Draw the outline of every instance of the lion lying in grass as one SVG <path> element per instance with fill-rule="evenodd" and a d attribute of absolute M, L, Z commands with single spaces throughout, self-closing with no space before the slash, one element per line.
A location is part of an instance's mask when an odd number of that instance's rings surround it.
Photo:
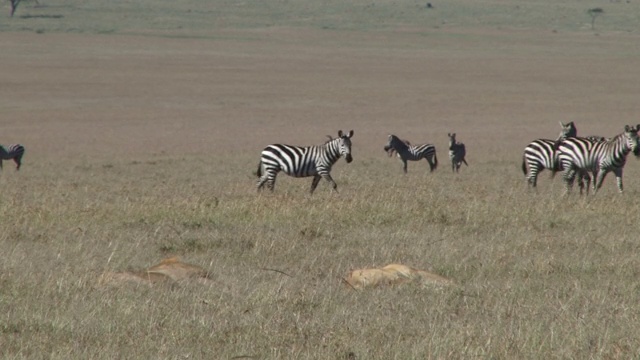
<path fill-rule="evenodd" d="M 139 271 L 117 272 L 107 272 L 102 274 L 97 283 L 101 285 L 112 284 L 118 284 L 127 282 L 140 284 L 169 283 L 191 280 L 206 284 L 211 281 L 208 272 L 198 266 L 182 262 L 178 257 L 165 258 L 159 263 L 146 269 Z"/>
<path fill-rule="evenodd" d="M 411 282 L 426 285 L 436 285 L 445 286 L 455 284 L 452 280 L 446 278 L 439 275 L 422 270 L 418 270 L 402 264 L 390 264 L 382 268 L 359 269 L 351 271 L 344 280 L 349 285 L 355 289 L 361 289 L 369 287 L 387 286 Z"/>

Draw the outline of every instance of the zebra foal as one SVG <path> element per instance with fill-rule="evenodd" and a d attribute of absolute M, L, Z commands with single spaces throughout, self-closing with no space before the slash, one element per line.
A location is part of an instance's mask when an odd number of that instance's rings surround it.
<path fill-rule="evenodd" d="M 557 149 L 558 153 L 559 168 L 563 170 L 563 178 L 565 182 L 566 192 L 569 193 L 573 184 L 576 175 L 586 174 L 590 177 L 589 181 L 593 183 L 594 194 L 600 189 L 606 175 L 610 172 L 614 172 L 619 192 L 623 193 L 623 184 L 622 177 L 627 155 L 632 151 L 636 157 L 640 156 L 640 150 L 638 136 L 640 125 L 634 126 L 626 125 L 623 132 L 608 140 L 581 138 L 569 138 L 560 142 Z"/>
<path fill-rule="evenodd" d="M 403 170 L 406 175 L 407 171 L 407 161 L 418 161 L 424 159 L 426 159 L 429 164 L 431 172 L 435 170 L 438 165 L 435 146 L 430 144 L 414 145 L 409 145 L 409 142 L 405 140 L 400 140 L 396 135 L 389 135 L 387 145 L 384 146 L 384 149 L 391 157 L 394 151 L 395 151 L 403 163 Z"/>
<path fill-rule="evenodd" d="M 0 169 L 2 169 L 3 160 L 12 160 L 17 164 L 16 170 L 19 170 L 21 166 L 22 158 L 24 154 L 25 150 L 24 146 L 20 144 L 13 144 L 6 147 L 0 145 Z"/>
<path fill-rule="evenodd" d="M 257 175 L 260 177 L 257 184 L 258 192 L 266 184 L 269 189 L 273 191 L 277 174 L 281 171 L 292 177 L 313 177 L 310 193 L 314 192 L 319 182 L 323 178 L 332 185 L 333 190 L 337 192 L 337 185 L 330 175 L 331 168 L 337 162 L 339 158 L 344 156 L 347 163 L 352 162 L 351 147 L 351 137 L 355 134 L 352 129 L 347 135 L 340 130 L 337 138 L 329 140 L 321 145 L 304 147 L 281 144 L 273 144 L 266 147 L 261 154 L 261 159 L 258 165 Z"/>
<path fill-rule="evenodd" d="M 462 163 L 468 166 L 468 164 L 465 159 L 466 153 L 466 148 L 464 144 L 465 143 L 457 142 L 456 137 L 456 133 L 448 133 L 449 141 L 449 155 L 452 165 L 452 171 L 458 173 Z"/>

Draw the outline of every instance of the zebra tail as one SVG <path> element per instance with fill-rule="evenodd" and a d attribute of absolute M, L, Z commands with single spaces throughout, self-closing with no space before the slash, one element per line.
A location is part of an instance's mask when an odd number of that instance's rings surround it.
<path fill-rule="evenodd" d="M 525 176 L 527 175 L 527 169 L 525 161 L 525 157 L 523 155 L 522 162 L 522 170 Z"/>
<path fill-rule="evenodd" d="M 551 173 L 550 177 L 553 179 L 558 171 L 560 171 L 559 165 L 557 161 L 554 164 L 552 170 L 551 168 Z"/>
<path fill-rule="evenodd" d="M 436 169 L 438 165 L 437 154 L 434 153 L 434 169 Z"/>
<path fill-rule="evenodd" d="M 257 177 L 261 177 L 262 175 L 262 164 L 261 160 L 258 164 L 258 167 L 256 173 Z"/>

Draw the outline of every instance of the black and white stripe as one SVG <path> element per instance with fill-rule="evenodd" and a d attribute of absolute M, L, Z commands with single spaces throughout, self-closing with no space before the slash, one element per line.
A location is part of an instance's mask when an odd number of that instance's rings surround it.
<path fill-rule="evenodd" d="M 452 165 L 452 171 L 458 172 L 463 162 L 467 167 L 468 165 L 465 159 L 466 153 L 466 148 L 464 144 L 456 141 L 456 133 L 448 133 L 449 141 L 449 155 Z"/>
<path fill-rule="evenodd" d="M 569 192 L 573 184 L 576 174 L 587 174 L 592 178 L 594 193 L 600 188 L 607 173 L 613 171 L 616 177 L 619 191 L 623 191 L 622 175 L 627 155 L 633 151 L 636 156 L 640 155 L 640 149 L 638 143 L 638 132 L 640 125 L 634 126 L 626 125 L 623 132 L 608 140 L 592 140 L 584 138 L 568 138 L 560 142 L 558 146 L 558 160 L 562 169 L 567 192 Z"/>
<path fill-rule="evenodd" d="M 6 148 L 0 145 L 0 169 L 2 169 L 2 164 L 3 160 L 12 160 L 17 164 L 16 170 L 20 170 L 22 158 L 23 157 L 25 150 L 24 146 L 20 144 L 13 144 L 6 147 Z"/>
<path fill-rule="evenodd" d="M 418 161 L 424 159 L 426 159 L 430 167 L 430 172 L 436 169 L 438 165 L 435 146 L 430 144 L 414 145 L 415 146 L 409 145 L 409 142 L 405 140 L 400 140 L 396 135 L 389 135 L 388 140 L 388 144 L 384 146 L 384 150 L 391 156 L 394 150 L 396 152 L 403 163 L 403 169 L 404 173 L 407 173 L 407 161 Z"/>
<path fill-rule="evenodd" d="M 557 140 L 541 139 L 534 140 L 525 147 L 522 162 L 522 169 L 530 187 L 536 187 L 538 174 L 545 169 L 554 170 L 557 165 L 557 155 L 555 150 L 559 142 L 569 137 L 577 137 L 577 130 L 573 121 L 566 124 L 559 122 L 562 128 L 558 136 Z"/>
<path fill-rule="evenodd" d="M 355 132 L 351 130 L 347 135 L 340 130 L 337 138 L 332 139 L 321 145 L 305 147 L 277 144 L 267 146 L 262 152 L 257 174 L 260 178 L 257 184 L 258 191 L 266 184 L 269 189 L 273 191 L 277 174 L 281 171 L 293 177 L 314 177 L 311 186 L 310 192 L 313 193 L 322 177 L 332 184 L 333 189 L 337 192 L 337 185 L 330 175 L 331 168 L 337 162 L 340 157 L 344 156 L 347 163 L 352 162 L 351 147 L 351 138 Z"/>

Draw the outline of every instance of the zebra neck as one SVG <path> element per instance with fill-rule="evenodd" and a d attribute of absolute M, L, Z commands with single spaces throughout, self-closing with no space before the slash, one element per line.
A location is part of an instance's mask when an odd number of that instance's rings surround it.
<path fill-rule="evenodd" d="M 338 142 L 339 138 L 329 142 L 324 145 L 323 148 L 325 157 L 330 164 L 334 164 L 340 157 Z"/>

